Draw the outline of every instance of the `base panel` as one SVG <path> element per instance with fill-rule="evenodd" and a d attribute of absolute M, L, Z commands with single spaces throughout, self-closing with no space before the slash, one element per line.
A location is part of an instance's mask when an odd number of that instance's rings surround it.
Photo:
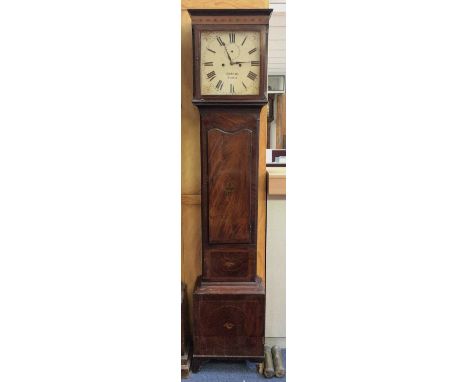
<path fill-rule="evenodd" d="M 201 362 L 213 359 L 262 361 L 264 354 L 265 306 L 265 290 L 262 282 L 258 277 L 255 282 L 231 283 L 203 283 L 200 278 L 197 282 L 193 297 L 193 303 L 194 325 L 192 370 L 196 371 L 200 366 Z"/>

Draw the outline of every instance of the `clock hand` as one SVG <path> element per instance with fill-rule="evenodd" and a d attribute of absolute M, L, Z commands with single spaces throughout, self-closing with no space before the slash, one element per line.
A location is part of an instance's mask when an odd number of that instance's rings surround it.
<path fill-rule="evenodd" d="M 232 61 L 232 60 L 229 54 L 225 44 L 223 45 L 224 47 L 226 52 L 229 59 L 231 66 L 233 64 Z"/>
<path fill-rule="evenodd" d="M 232 62 L 232 64 L 237 64 L 246 63 L 250 63 L 250 61 L 248 62 Z"/>

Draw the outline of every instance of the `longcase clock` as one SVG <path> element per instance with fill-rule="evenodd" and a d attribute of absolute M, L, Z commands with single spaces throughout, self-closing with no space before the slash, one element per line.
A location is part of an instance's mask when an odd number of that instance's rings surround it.
<path fill-rule="evenodd" d="M 189 10 L 192 21 L 193 53 L 193 102 L 200 111 L 202 230 L 202 274 L 197 280 L 193 297 L 193 351 L 192 370 L 197 372 L 203 360 L 226 358 L 263 361 L 265 317 L 265 289 L 263 281 L 256 275 L 257 239 L 258 173 L 260 110 L 267 102 L 267 45 L 271 9 L 208 10 Z"/>

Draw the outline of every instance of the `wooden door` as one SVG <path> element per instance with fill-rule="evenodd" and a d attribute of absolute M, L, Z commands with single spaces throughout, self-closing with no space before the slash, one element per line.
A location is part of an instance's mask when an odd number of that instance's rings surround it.
<path fill-rule="evenodd" d="M 256 273 L 257 230 L 258 185 L 258 136 L 260 107 L 226 107 L 206 106 L 201 109 L 201 139 L 202 185 L 202 227 L 203 275 L 205 280 L 229 281 L 254 281 Z"/>
<path fill-rule="evenodd" d="M 208 197 L 208 234 L 210 243 L 250 243 L 252 238 L 251 231 L 251 222 L 252 218 L 251 207 L 251 194 L 252 180 L 251 171 L 254 151 L 252 130 L 240 129 L 233 132 L 228 132 L 215 128 L 208 131 L 207 136 Z"/>

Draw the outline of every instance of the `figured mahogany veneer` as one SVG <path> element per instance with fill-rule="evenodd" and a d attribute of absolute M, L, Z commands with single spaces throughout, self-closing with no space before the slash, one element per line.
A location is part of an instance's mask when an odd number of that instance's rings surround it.
<path fill-rule="evenodd" d="M 264 337 L 265 323 L 264 319 L 265 303 L 265 296 L 263 283 L 258 277 L 255 282 L 239 283 L 207 283 L 198 278 L 194 294 L 194 359 L 193 370 L 197 371 L 201 360 L 211 358 L 249 359 L 262 360 L 264 347 Z"/>
<path fill-rule="evenodd" d="M 202 180 L 202 233 L 203 269 L 202 273 L 204 281 L 254 281 L 256 274 L 257 230 L 258 142 L 260 107 L 212 107 L 200 107 Z"/>
<path fill-rule="evenodd" d="M 205 279 L 212 281 L 236 281 L 243 280 L 248 281 L 255 277 L 256 269 L 256 250 L 247 248 L 236 248 L 232 249 L 228 248 L 209 250 L 205 252 L 205 266 L 203 270 Z"/>
<path fill-rule="evenodd" d="M 247 169 L 251 169 L 252 151 L 252 130 L 244 129 L 231 132 L 217 128 L 208 130 L 207 137 L 208 156 L 209 160 L 207 165 L 208 171 L 209 193 L 208 201 L 209 237 L 209 243 L 215 243 L 220 242 L 247 243 L 251 242 L 251 230 L 250 189 L 252 183 L 250 173 Z"/>

